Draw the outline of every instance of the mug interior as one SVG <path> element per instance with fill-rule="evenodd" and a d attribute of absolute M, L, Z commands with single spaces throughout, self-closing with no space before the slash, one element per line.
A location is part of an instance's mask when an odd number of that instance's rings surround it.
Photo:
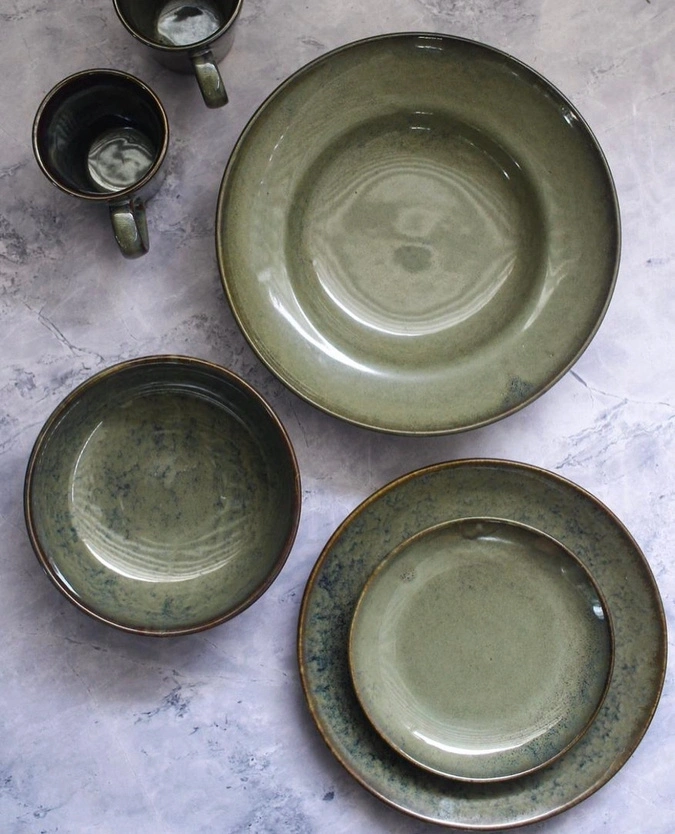
<path fill-rule="evenodd" d="M 160 104 L 151 92 L 128 75 L 108 71 L 84 72 L 68 79 L 52 91 L 43 104 L 36 119 L 34 138 L 36 153 L 47 174 L 61 187 L 79 196 L 98 197 L 124 192 L 133 188 L 151 173 L 163 156 L 167 135 L 166 119 Z"/>
<path fill-rule="evenodd" d="M 210 41 L 225 28 L 229 25 L 235 14 L 239 4 L 238 0 L 195 0 L 188 2 L 177 0 L 117 0 L 116 5 L 122 19 L 134 33 L 154 46 L 180 48 Z"/>

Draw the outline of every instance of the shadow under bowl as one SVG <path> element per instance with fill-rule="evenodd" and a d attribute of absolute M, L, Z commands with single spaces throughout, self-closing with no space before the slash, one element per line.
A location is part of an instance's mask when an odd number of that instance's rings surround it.
<path fill-rule="evenodd" d="M 296 535 L 301 503 L 300 480 L 296 458 L 286 431 L 268 404 L 240 377 L 215 364 L 187 357 L 151 356 L 125 362 L 107 369 L 85 381 L 55 409 L 38 436 L 27 468 L 24 501 L 27 528 L 35 553 L 53 583 L 80 609 L 101 621 L 129 632 L 164 636 L 189 633 L 212 627 L 240 613 L 266 591 L 283 567 Z"/>

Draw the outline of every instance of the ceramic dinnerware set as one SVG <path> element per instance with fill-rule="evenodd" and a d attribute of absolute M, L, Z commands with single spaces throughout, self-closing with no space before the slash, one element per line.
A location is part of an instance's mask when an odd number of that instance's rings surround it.
<path fill-rule="evenodd" d="M 264 364 L 293 392 L 327 413 L 367 429 L 420 436 L 464 431 L 498 420 L 527 405 L 563 376 L 591 341 L 607 309 L 617 274 L 620 244 L 618 207 L 609 168 L 590 129 L 570 102 L 545 79 L 507 54 L 475 42 L 432 32 L 372 37 L 326 53 L 288 78 L 263 102 L 237 141 L 224 173 L 217 207 L 216 248 L 223 288 L 241 331 Z M 304 593 L 297 639 L 300 673 L 310 713 L 333 754 L 366 789 L 403 812 L 450 827 L 502 829 L 546 818 L 581 801 L 612 777 L 638 745 L 656 709 L 665 675 L 666 621 L 655 580 L 638 545 L 612 512 L 579 486 L 542 469 L 505 460 L 449 461 L 411 472 L 368 497 L 336 530 L 316 562 Z M 301 509 L 300 474 L 289 436 L 267 402 L 245 381 L 225 368 L 189 356 L 151 356 L 109 367 L 73 390 L 48 418 L 29 457 L 24 509 L 32 546 L 51 580 L 79 609 L 114 627 L 141 634 L 176 635 L 216 626 L 254 602 L 273 583 L 293 546 Z M 145 83 L 117 70 L 87 70 L 60 82 L 39 106 L 34 128 L 35 157 L 49 179 L 71 195 L 109 205 L 114 234 L 126 257 L 143 255 L 149 242 L 144 202 L 158 186 L 170 135 L 163 106 Z M 229 48 L 241 2 L 113 2 L 122 24 L 167 67 L 194 72 L 208 107 L 228 101 L 217 64 Z"/>

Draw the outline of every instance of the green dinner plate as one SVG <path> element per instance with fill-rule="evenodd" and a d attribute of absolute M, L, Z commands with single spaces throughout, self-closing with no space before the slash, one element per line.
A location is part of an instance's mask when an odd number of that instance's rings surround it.
<path fill-rule="evenodd" d="M 614 287 L 620 251 L 619 215 L 612 179 L 604 156 L 586 123 L 568 100 L 540 75 L 508 55 L 481 44 L 446 35 L 409 33 L 382 36 L 346 45 L 313 61 L 281 84 L 255 113 L 233 150 L 222 180 L 216 222 L 217 252 L 224 289 L 241 330 L 264 363 L 293 391 L 327 412 L 360 425 L 394 433 L 427 434 L 455 432 L 491 422 L 523 407 L 551 386 L 581 355 L 601 322 Z"/>
<path fill-rule="evenodd" d="M 660 596 L 650 569 L 636 542 L 617 518 L 591 494 L 557 475 L 528 465 L 496 460 L 465 460 L 434 465 L 401 477 L 367 498 L 335 531 L 316 563 L 305 590 L 299 622 L 298 649 L 301 678 L 310 711 L 323 738 L 339 761 L 364 787 L 389 804 L 413 816 L 452 827 L 471 829 L 504 829 L 544 819 L 573 806 L 605 784 L 626 763 L 648 727 L 658 703 L 665 675 L 667 645 L 666 624 Z M 614 663 L 606 697 L 593 723 L 577 743 L 550 765 L 514 780 L 477 783 L 454 780 L 425 771 L 394 751 L 372 727 L 360 706 L 351 681 L 348 654 L 349 625 L 367 579 L 388 553 L 415 534 L 430 527 L 466 517 L 494 517 L 523 524 L 546 533 L 574 553 L 601 590 L 611 616 L 614 633 Z"/>
<path fill-rule="evenodd" d="M 379 564 L 367 582 L 355 610 L 350 633 L 350 667 L 357 697 L 376 730 L 400 753 L 430 771 L 458 779 L 485 781 L 513 778 L 545 766 L 571 747 L 589 727 L 605 696 L 612 668 L 612 632 L 609 615 L 597 585 L 575 556 L 555 540 L 532 528 L 498 519 L 471 519 L 452 521 L 423 530 L 398 546 Z"/>

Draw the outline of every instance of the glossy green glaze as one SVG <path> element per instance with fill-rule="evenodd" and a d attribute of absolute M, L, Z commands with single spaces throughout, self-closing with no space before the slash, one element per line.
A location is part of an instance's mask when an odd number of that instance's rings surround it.
<path fill-rule="evenodd" d="M 190 358 L 157 356 L 130 361 L 103 371 L 72 392 L 49 418 L 37 440 L 28 467 L 25 491 L 26 520 L 33 547 L 50 578 L 79 608 L 108 623 L 130 631 L 162 635 L 191 632 L 222 622 L 245 608 L 269 586 L 282 567 L 294 539 L 300 511 L 299 477 L 295 457 L 284 429 L 263 399 L 240 378 L 216 365 Z"/>
<path fill-rule="evenodd" d="M 487 830 L 509 828 L 549 817 L 575 804 L 605 784 L 628 759 L 648 727 L 659 699 L 665 675 L 667 644 L 665 619 L 659 593 L 648 565 L 634 540 L 614 515 L 594 497 L 568 481 L 543 470 L 506 461 L 472 460 L 440 464 L 413 472 L 382 488 L 353 512 L 331 537 L 315 566 L 307 584 L 300 616 L 298 649 L 301 677 L 310 711 L 322 735 L 337 758 L 362 785 L 389 804 L 416 817 L 459 828 Z M 606 697 L 592 725 L 573 747 L 549 766 L 514 780 L 490 783 L 472 783 L 453 780 L 424 771 L 395 752 L 374 730 L 362 711 L 352 686 L 348 658 L 348 635 L 353 612 L 368 577 L 392 548 L 420 531 L 445 522 L 468 517 L 494 517 L 522 523 L 548 534 L 570 550 L 593 576 L 606 601 L 614 629 L 614 666 Z"/>
<path fill-rule="evenodd" d="M 350 634 L 350 664 L 355 691 L 374 728 L 399 752 L 430 771 L 460 779 L 484 781 L 512 778 L 548 764 L 576 742 L 593 720 L 605 695 L 612 667 L 612 632 L 599 589 L 575 557 L 558 542 L 534 529 L 497 519 L 462 519 L 423 530 L 394 549 L 377 567 L 366 584 L 356 608 Z"/>
<path fill-rule="evenodd" d="M 217 215 L 217 248 L 223 285 L 237 321 L 262 360 L 290 388 L 316 406 L 351 422 L 389 432 L 423 434 L 459 431 L 493 421 L 525 405 L 553 384 L 578 358 L 599 326 L 614 288 L 620 245 L 618 208 L 610 172 L 591 131 L 570 103 L 542 77 L 507 55 L 477 43 L 441 34 L 400 34 L 359 41 L 322 56 L 285 81 L 256 112 L 233 151 L 222 182 Z"/>

